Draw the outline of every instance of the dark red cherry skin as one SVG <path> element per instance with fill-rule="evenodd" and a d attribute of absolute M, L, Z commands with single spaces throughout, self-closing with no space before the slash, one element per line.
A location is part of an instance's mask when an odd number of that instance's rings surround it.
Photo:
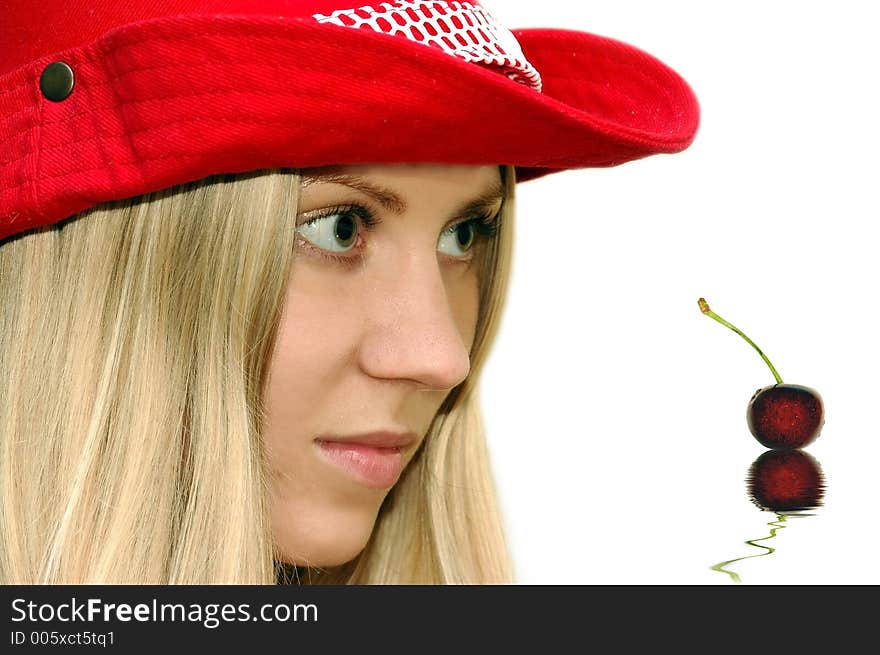
<path fill-rule="evenodd" d="M 820 506 L 825 492 L 825 480 L 818 462 L 805 451 L 791 450 L 767 450 L 753 462 L 748 474 L 748 488 L 751 499 L 760 508 L 779 512 L 812 509 Z"/>
<path fill-rule="evenodd" d="M 824 423 L 824 406 L 820 395 L 815 390 L 805 386 L 789 384 L 776 384 L 758 390 L 750 400 L 747 411 L 747 420 L 749 428 L 754 437 L 765 447 L 773 449 L 794 449 L 801 448 L 813 442 L 818 436 Z"/>

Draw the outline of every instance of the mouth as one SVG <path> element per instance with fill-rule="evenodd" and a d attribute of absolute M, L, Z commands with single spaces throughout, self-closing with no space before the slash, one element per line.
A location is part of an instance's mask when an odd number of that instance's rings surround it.
<path fill-rule="evenodd" d="M 418 439 L 413 433 L 375 432 L 366 434 L 347 436 L 323 435 L 315 440 L 318 452 L 323 459 L 356 481 L 368 487 L 378 489 L 388 489 L 397 482 L 404 468 L 404 458 L 403 451 Z"/>

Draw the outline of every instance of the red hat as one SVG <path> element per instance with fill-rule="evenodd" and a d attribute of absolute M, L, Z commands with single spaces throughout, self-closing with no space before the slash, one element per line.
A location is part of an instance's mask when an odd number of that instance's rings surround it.
<path fill-rule="evenodd" d="M 699 114 L 696 98 L 684 79 L 657 59 L 621 42 L 586 33 L 560 29 L 504 29 L 478 1 L 274 0 L 94 0 L 7 0 L 0 26 L 0 239 L 61 220 L 101 202 L 134 196 L 220 173 L 339 164 L 407 162 L 516 165 L 519 181 L 566 169 L 614 165 L 656 153 L 674 153 L 687 147 L 695 136 Z"/>

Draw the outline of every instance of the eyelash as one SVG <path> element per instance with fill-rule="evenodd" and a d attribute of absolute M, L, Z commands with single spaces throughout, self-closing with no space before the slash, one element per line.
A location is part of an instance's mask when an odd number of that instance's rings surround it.
<path fill-rule="evenodd" d="M 320 209 L 310 218 L 302 222 L 301 225 L 311 224 L 333 215 L 339 214 L 343 215 L 352 214 L 357 217 L 368 232 L 374 229 L 383 220 L 369 207 L 356 203 Z M 474 239 L 481 238 L 490 239 L 496 236 L 498 231 L 500 211 L 493 216 L 484 214 L 460 221 L 447 227 L 443 231 L 451 231 L 466 223 L 472 223 L 476 233 Z M 313 244 L 297 233 L 296 237 L 301 246 L 323 258 L 343 265 L 352 266 L 358 263 L 360 259 L 360 253 L 355 256 L 348 256 L 338 255 L 327 251 Z M 473 257 L 457 260 L 463 263 L 469 263 Z"/>

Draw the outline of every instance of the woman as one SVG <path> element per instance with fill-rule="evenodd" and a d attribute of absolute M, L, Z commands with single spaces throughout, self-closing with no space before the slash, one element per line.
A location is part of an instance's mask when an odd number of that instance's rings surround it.
<path fill-rule="evenodd" d="M 14 3 L 4 26 L 0 74 L 0 308 L 0 370 L 6 379 L 0 409 L 0 583 L 486 583 L 512 580 L 480 425 L 476 382 L 500 319 L 509 271 L 515 182 L 567 168 L 605 166 L 686 147 L 695 135 L 698 111 L 692 92 L 674 72 L 644 53 L 614 41 L 565 30 L 504 30 L 478 2 L 392 2 L 351 9 L 337 0 L 281 2 L 176 0 L 158 7 L 147 1 L 88 8 L 65 2 L 53 31 L 30 14 L 27 2 Z"/>

